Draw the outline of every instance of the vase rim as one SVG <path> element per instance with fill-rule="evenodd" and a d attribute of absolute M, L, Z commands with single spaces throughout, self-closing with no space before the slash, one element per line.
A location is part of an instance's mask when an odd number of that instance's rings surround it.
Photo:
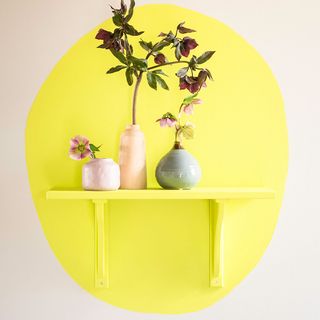
<path fill-rule="evenodd" d="M 129 130 L 131 129 L 138 130 L 140 129 L 140 125 L 138 124 L 131 124 L 127 126 L 126 129 Z"/>
<path fill-rule="evenodd" d="M 113 162 L 115 161 L 111 158 L 94 158 L 90 160 L 92 161 L 96 161 L 100 160 L 101 162 L 101 160 L 109 162 Z"/>

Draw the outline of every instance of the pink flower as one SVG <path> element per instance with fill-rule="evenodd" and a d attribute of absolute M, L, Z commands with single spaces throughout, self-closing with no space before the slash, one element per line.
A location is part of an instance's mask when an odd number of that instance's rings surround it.
<path fill-rule="evenodd" d="M 169 118 L 162 118 L 164 119 L 160 119 L 160 126 L 163 127 L 167 127 L 165 126 L 172 127 L 175 125 L 176 122 L 177 121 Z"/>
<path fill-rule="evenodd" d="M 167 113 L 163 115 L 160 119 L 156 120 L 156 122 L 159 122 L 161 127 L 167 127 L 165 126 L 171 127 L 175 126 L 175 125 L 177 121 L 176 117 L 172 114 L 168 112 Z"/>
<path fill-rule="evenodd" d="M 192 115 L 194 110 L 194 108 L 193 104 L 187 104 L 189 105 L 185 105 L 183 108 L 183 111 L 188 115 Z"/>
<path fill-rule="evenodd" d="M 90 145 L 89 141 L 86 137 L 78 135 L 79 136 L 76 136 L 70 140 L 70 145 L 69 154 L 70 158 L 74 159 L 75 160 L 81 160 L 91 155 Z"/>
<path fill-rule="evenodd" d="M 194 109 L 194 105 L 197 104 L 202 104 L 202 100 L 200 99 L 193 99 L 191 103 L 186 105 L 183 107 L 183 111 L 188 115 L 194 114 L 193 113 Z"/>

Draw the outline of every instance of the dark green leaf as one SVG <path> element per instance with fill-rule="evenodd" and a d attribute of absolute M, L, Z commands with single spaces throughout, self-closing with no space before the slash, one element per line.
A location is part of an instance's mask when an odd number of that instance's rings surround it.
<path fill-rule="evenodd" d="M 182 57 L 180 48 L 181 44 L 180 43 L 176 46 L 175 51 L 175 56 L 178 61 L 180 61 L 181 57 Z"/>
<path fill-rule="evenodd" d="M 214 51 L 208 51 L 204 53 L 199 57 L 197 59 L 197 63 L 200 64 L 204 63 L 210 59 L 213 55 L 216 52 Z"/>
<path fill-rule="evenodd" d="M 177 121 L 177 119 L 172 113 L 168 112 L 167 112 L 160 118 L 163 119 L 169 119 Z M 161 119 L 156 120 L 158 121 Z"/>
<path fill-rule="evenodd" d="M 149 43 L 141 39 L 139 42 L 140 46 L 144 49 L 149 52 L 152 48 L 152 44 L 150 41 Z"/>
<path fill-rule="evenodd" d="M 166 90 L 169 90 L 169 88 L 167 84 L 160 76 L 156 75 L 155 74 L 156 80 L 161 87 Z"/>
<path fill-rule="evenodd" d="M 155 70 L 151 72 L 155 73 L 154 74 L 167 76 L 167 74 L 166 74 L 161 70 Z"/>
<path fill-rule="evenodd" d="M 122 37 L 123 36 L 123 32 L 122 28 L 115 28 L 113 34 L 114 32 L 114 38 L 117 39 Z"/>
<path fill-rule="evenodd" d="M 190 33 L 195 32 L 197 31 L 189 28 L 187 28 L 183 26 L 186 23 L 184 22 L 183 22 L 181 23 L 177 26 L 177 30 L 182 34 Z"/>
<path fill-rule="evenodd" d="M 128 58 L 137 69 L 141 71 L 147 71 L 148 63 L 147 65 L 147 60 L 145 59 L 139 59 L 133 56 L 131 56 Z"/>
<path fill-rule="evenodd" d="M 182 77 L 186 76 L 187 73 L 189 69 L 189 67 L 185 67 L 180 69 L 179 69 L 177 73 L 175 74 L 180 78 L 184 78 Z"/>
<path fill-rule="evenodd" d="M 140 32 L 135 29 L 132 25 L 126 24 L 125 25 L 124 30 L 126 31 L 124 32 L 132 36 L 136 36 L 140 35 L 144 33 L 144 31 L 142 31 Z"/>
<path fill-rule="evenodd" d="M 157 90 L 157 83 L 156 76 L 155 74 L 151 72 L 147 72 L 147 80 L 150 87 L 156 90 Z"/>
<path fill-rule="evenodd" d="M 122 63 L 126 65 L 128 65 L 128 62 L 125 56 L 119 51 L 117 51 L 113 49 L 110 50 L 115 57 Z"/>
<path fill-rule="evenodd" d="M 160 41 L 159 43 L 155 44 L 154 48 L 153 46 L 153 51 L 159 51 L 163 49 L 165 47 L 170 45 L 170 43 L 165 40 Z"/>
<path fill-rule="evenodd" d="M 166 41 L 171 43 L 175 38 L 175 36 L 171 30 L 166 36 L 167 37 L 163 40 L 167 40 Z"/>
<path fill-rule="evenodd" d="M 131 45 L 129 43 L 126 37 L 125 36 L 124 43 L 124 47 L 127 53 L 128 56 L 128 54 L 131 55 L 133 54 L 133 49 Z"/>
<path fill-rule="evenodd" d="M 133 77 L 134 69 L 130 67 L 126 69 L 126 77 L 128 85 L 131 86 L 133 83 Z"/>
<path fill-rule="evenodd" d="M 203 69 L 207 72 L 208 78 L 212 81 L 213 81 L 213 77 L 210 71 L 211 70 L 205 69 Z"/>
<path fill-rule="evenodd" d="M 106 48 L 105 44 L 102 44 L 100 45 L 96 48 L 101 48 L 105 49 Z"/>
<path fill-rule="evenodd" d="M 193 55 L 189 63 L 189 67 L 193 70 L 195 71 L 197 66 L 198 61 L 197 60 L 196 56 Z"/>
<path fill-rule="evenodd" d="M 95 145 L 91 144 L 89 144 L 90 149 L 92 152 L 96 152 L 100 151 L 100 149 L 101 145 L 97 147 Z"/>
<path fill-rule="evenodd" d="M 116 13 L 112 18 L 113 19 L 113 23 L 117 26 L 122 26 L 123 20 L 123 18 L 121 14 L 120 13 Z"/>
<path fill-rule="evenodd" d="M 120 65 L 118 65 L 118 66 L 110 68 L 107 72 L 107 74 L 109 74 L 117 72 L 125 68 L 126 68 L 126 66 Z"/>
<path fill-rule="evenodd" d="M 136 77 L 137 79 L 139 75 L 139 74 L 138 70 L 134 69 L 134 74 Z"/>
<path fill-rule="evenodd" d="M 128 14 L 125 19 L 125 22 L 129 22 L 130 21 L 132 17 L 134 12 L 135 2 L 134 0 L 130 0 L 130 5 Z"/>

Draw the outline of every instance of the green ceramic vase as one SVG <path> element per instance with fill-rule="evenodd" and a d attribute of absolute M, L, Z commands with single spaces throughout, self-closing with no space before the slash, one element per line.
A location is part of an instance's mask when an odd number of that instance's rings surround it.
<path fill-rule="evenodd" d="M 179 144 L 181 143 L 175 143 L 174 147 L 161 159 L 157 166 L 156 171 L 156 178 L 159 185 L 165 189 L 190 189 L 197 184 L 201 177 L 201 169 L 196 159 Z"/>

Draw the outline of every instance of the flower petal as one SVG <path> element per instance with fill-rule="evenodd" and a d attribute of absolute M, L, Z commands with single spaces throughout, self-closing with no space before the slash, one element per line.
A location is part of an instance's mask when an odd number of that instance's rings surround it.
<path fill-rule="evenodd" d="M 81 151 L 80 153 L 77 147 L 71 147 L 69 150 L 69 155 L 71 159 L 77 160 L 81 160 Z"/>
<path fill-rule="evenodd" d="M 175 125 L 176 121 L 176 120 L 168 118 L 167 119 L 167 124 L 169 127 L 173 127 Z"/>
<path fill-rule="evenodd" d="M 195 82 L 197 83 L 190 84 L 188 88 L 188 90 L 192 93 L 197 93 L 195 92 L 199 91 L 200 87 L 199 83 Z"/>
<path fill-rule="evenodd" d="M 81 152 L 81 159 L 83 159 L 91 155 L 91 150 L 89 149 L 90 150 L 86 149 L 82 154 Z"/>
<path fill-rule="evenodd" d="M 70 144 L 71 148 L 76 148 L 79 144 L 79 142 L 76 138 L 75 136 L 74 138 L 70 139 Z"/>
<path fill-rule="evenodd" d="M 193 99 L 192 102 L 192 104 L 201 104 L 204 102 L 200 99 Z"/>
<path fill-rule="evenodd" d="M 186 114 L 190 115 L 193 114 L 194 108 L 193 104 L 189 104 L 185 106 L 184 106 L 183 110 Z"/>
<path fill-rule="evenodd" d="M 166 127 L 167 123 L 167 119 L 165 118 L 166 119 L 161 119 L 160 122 L 160 126 L 162 127 Z"/>
<path fill-rule="evenodd" d="M 74 138 L 76 138 L 80 145 L 89 146 L 89 139 L 84 136 L 78 135 Z"/>

